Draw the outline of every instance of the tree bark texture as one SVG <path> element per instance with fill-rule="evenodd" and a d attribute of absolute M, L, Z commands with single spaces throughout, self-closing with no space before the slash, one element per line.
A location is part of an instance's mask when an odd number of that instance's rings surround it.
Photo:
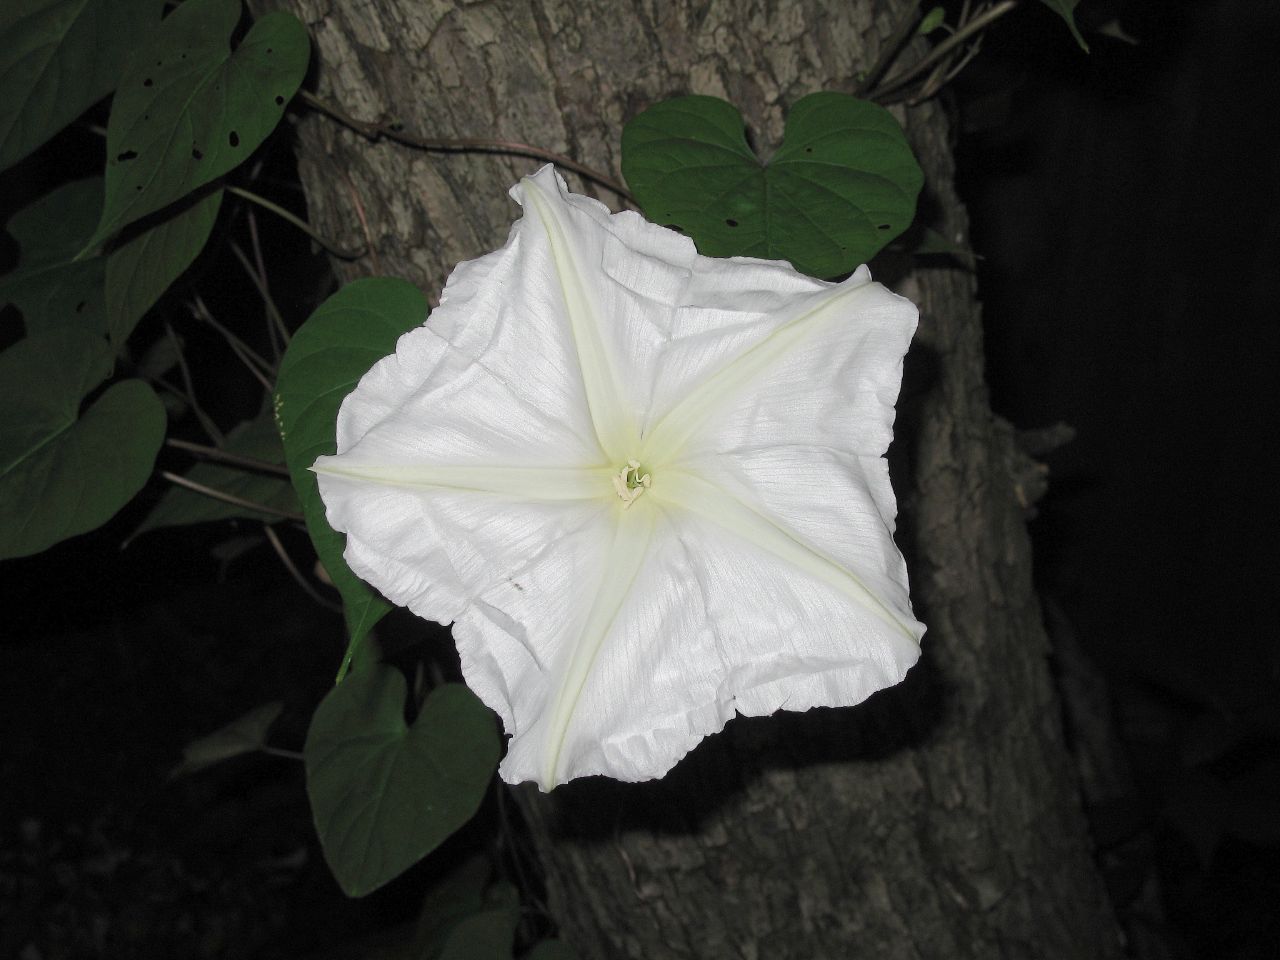
<path fill-rule="evenodd" d="M 922 660 L 905 682 L 856 708 L 733 720 L 661 781 L 634 786 L 591 778 L 540 796 L 531 785 L 515 790 L 545 864 L 548 897 L 565 936 L 587 958 L 818 960 L 822 958 L 1106 958 L 1120 955 L 1118 935 L 1091 857 L 1048 664 L 1048 649 L 1030 579 L 1028 543 L 1016 491 L 1019 466 L 1010 431 L 991 415 L 984 386 L 980 319 L 974 277 L 960 268 L 887 263 L 877 275 L 921 306 L 922 322 L 908 359 L 891 462 L 902 511 L 898 538 L 911 565 L 914 603 L 928 628 Z M 655 100 L 691 92 L 722 96 L 741 108 L 763 156 L 779 143 L 788 105 L 816 89 L 852 90 L 857 72 L 871 63 L 909 0 L 721 0 L 502 0 L 458 4 L 437 0 L 276 0 L 302 17 L 313 36 L 317 95 L 364 122 L 395 123 L 424 137 L 491 137 L 537 144 L 617 176 L 623 123 Z M 336 266 L 344 281 L 376 272 L 410 279 L 436 297 L 452 265 L 501 245 L 516 211 L 505 190 L 540 162 L 508 155 L 428 153 L 362 138 L 322 115 L 300 121 L 300 168 L 313 222 L 323 234 L 353 246 L 364 241 L 364 219 L 377 256 Z M 898 112 L 927 175 L 921 216 L 962 242 L 968 226 L 954 190 L 947 120 L 934 104 Z M 617 206 L 618 198 L 570 175 L 571 185 Z"/>

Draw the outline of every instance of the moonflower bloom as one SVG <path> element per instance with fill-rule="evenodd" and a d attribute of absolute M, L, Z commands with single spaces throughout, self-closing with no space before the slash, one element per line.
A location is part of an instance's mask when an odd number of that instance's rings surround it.
<path fill-rule="evenodd" d="M 544 791 L 575 777 L 599 773 L 630 782 L 659 777 L 732 716 L 855 704 L 901 679 L 917 659 L 923 628 L 911 612 L 904 561 L 892 538 L 896 506 L 885 459 L 906 350 L 917 323 L 916 307 L 872 281 L 865 266 L 840 284 L 805 277 L 784 262 L 703 257 L 687 237 L 570 192 L 549 165 L 511 189 L 524 211 L 502 249 L 456 267 L 427 323 L 403 336 L 345 400 L 337 421 L 337 454 L 314 465 L 331 526 L 347 535 L 345 556 L 352 569 L 397 604 L 453 628 L 467 684 L 500 716 L 511 739 L 499 772 L 507 782 L 536 781 Z"/>

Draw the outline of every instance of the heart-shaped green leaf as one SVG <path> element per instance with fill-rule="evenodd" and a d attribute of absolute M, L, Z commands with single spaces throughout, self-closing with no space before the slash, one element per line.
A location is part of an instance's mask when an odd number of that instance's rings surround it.
<path fill-rule="evenodd" d="M 122 344 L 145 313 L 190 265 L 204 248 L 216 220 L 224 192 L 219 188 L 184 206 L 166 219 L 152 225 L 117 248 L 106 258 L 105 279 L 105 298 L 108 333 L 113 343 Z"/>
<path fill-rule="evenodd" d="M 111 373 L 111 351 L 103 339 L 76 329 L 65 329 L 23 339 L 0 355 L 0 486 L 0 559 L 36 553 L 68 537 L 94 529 L 112 517 L 146 482 L 165 432 L 165 410 L 151 389 L 138 379 L 113 384 L 81 414 L 81 400 Z"/>
<path fill-rule="evenodd" d="M 1089 53 L 1089 48 L 1078 28 L 1074 18 L 1074 10 L 1080 0 L 1040 0 L 1047 6 L 1061 17 L 1066 23 L 1078 44 L 1084 52 Z"/>
<path fill-rule="evenodd" d="M 689 96 L 657 103 L 625 125 L 622 141 L 622 169 L 628 183 L 649 220 L 681 229 L 694 240 L 701 254 L 717 257 L 744 256 L 789 260 L 798 270 L 823 279 L 845 274 L 869 259 L 911 224 L 923 177 L 900 126 L 887 109 L 837 92 L 818 92 L 796 102 L 788 118 L 784 142 L 767 164 L 762 164 L 747 143 L 742 115 L 730 104 L 715 97 Z"/>
<path fill-rule="evenodd" d="M 0 171 L 17 162 L 115 88 L 129 56 L 159 22 L 164 0 L 6 0 L 0 11 L 0 89 L 5 90 L 0 102 Z"/>
<path fill-rule="evenodd" d="M 296 495 L 290 482 L 283 477 L 225 466 L 214 462 L 200 462 L 183 475 L 189 480 L 249 502 L 259 503 L 279 511 L 297 512 L 299 508 Z M 162 498 L 131 537 L 159 528 L 240 518 L 269 522 L 279 521 L 279 514 L 254 510 L 206 496 L 175 485 Z M 229 453 L 270 463 L 282 463 L 283 457 L 279 435 L 271 415 L 263 414 L 236 427 L 228 433 L 224 450 Z"/>
<path fill-rule="evenodd" d="M 363 655 L 348 677 L 328 693 L 314 715 L 304 749 L 308 793 L 325 857 L 342 889 L 350 896 L 362 896 L 382 886 L 421 859 L 473 816 L 487 789 L 498 760 L 499 740 L 492 715 L 463 684 L 445 684 L 429 693 L 411 727 L 404 720 L 406 685 L 402 673 Z"/>
<path fill-rule="evenodd" d="M 256 21 L 233 54 L 227 42 L 241 15 L 241 0 L 186 0 L 161 23 L 152 43 L 135 57 L 114 98 L 108 130 L 105 204 L 95 239 L 100 242 L 125 225 L 169 204 L 242 163 L 275 127 L 306 72 L 310 44 L 304 26 L 290 14 L 272 11 Z"/>
<path fill-rule="evenodd" d="M 98 257 L 77 261 L 73 259 L 92 234 L 102 202 L 103 180 L 99 177 L 67 183 L 30 204 L 11 218 L 6 229 L 19 244 L 19 262 L 14 270 L 0 278 L 0 304 L 12 302 L 22 314 L 28 335 L 70 326 L 97 334 L 105 331 L 104 282 L 104 258 Z"/>
<path fill-rule="evenodd" d="M 309 471 L 318 456 L 336 453 L 336 416 L 342 401 L 375 362 L 394 351 L 399 336 L 424 322 L 428 311 L 426 299 L 416 287 L 400 279 L 366 278 L 347 285 L 322 304 L 293 337 L 281 362 L 275 397 L 275 410 L 290 473 L 318 556 L 343 599 L 351 642 L 339 676 L 372 626 L 390 609 L 390 605 L 350 571 L 342 557 L 346 538 L 329 527 L 314 475 Z"/>

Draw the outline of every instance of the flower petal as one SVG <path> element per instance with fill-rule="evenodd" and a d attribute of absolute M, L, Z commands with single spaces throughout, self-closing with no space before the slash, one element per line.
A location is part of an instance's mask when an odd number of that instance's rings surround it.
<path fill-rule="evenodd" d="M 509 597 L 504 604 L 495 590 L 492 605 L 488 600 L 454 626 L 465 669 L 505 642 L 502 633 L 525 628 L 538 635 L 543 656 L 536 673 L 526 668 L 521 674 L 502 677 L 508 690 L 518 691 L 513 723 L 507 729 L 514 734 L 499 772 L 511 782 L 535 780 L 545 791 L 583 772 L 565 773 L 566 768 L 576 768 L 574 751 L 567 748 L 570 730 L 595 729 L 594 718 L 580 708 L 584 687 L 597 681 L 599 662 L 606 643 L 618 643 L 620 612 L 630 604 L 633 584 L 645 564 L 654 524 L 654 510 L 645 508 L 626 510 L 610 506 L 616 515 L 607 542 L 593 544 L 594 569 L 564 594 L 579 598 L 577 609 L 549 610 L 515 601 L 516 618 L 487 616 L 489 610 L 512 609 Z M 540 574 L 535 574 L 536 587 L 546 587 Z M 646 685 L 643 678 L 635 678 L 641 691 Z"/>
<path fill-rule="evenodd" d="M 915 305 L 871 281 L 865 266 L 847 280 L 795 299 L 766 325 L 754 324 L 752 342 L 742 345 L 738 353 L 691 386 L 645 436 L 646 457 L 658 460 L 775 443 L 826 446 L 874 457 L 884 453 L 891 439 L 895 400 L 900 386 L 903 359 L 919 317 Z M 741 342 L 741 331 L 730 328 L 704 338 Z"/>
<path fill-rule="evenodd" d="M 840 591 L 879 620 L 895 635 L 895 644 L 903 637 L 914 644 L 923 633 L 923 627 L 914 620 L 907 597 L 904 565 L 886 526 L 859 517 L 851 524 L 842 524 L 838 511 L 824 511 L 820 506 L 833 491 L 823 481 L 840 480 L 840 470 L 822 470 L 816 463 L 802 462 L 793 474 L 778 474 L 777 461 L 754 464 L 756 475 L 768 477 L 771 472 L 783 483 L 806 487 L 804 475 L 820 480 L 811 503 L 791 492 L 763 491 L 763 498 L 783 507 L 787 519 L 780 519 L 775 511 L 756 506 L 762 493 L 747 486 L 742 497 L 697 475 L 672 471 L 665 473 L 662 484 L 652 492 L 654 497 L 716 525 L 797 570 Z M 840 491 L 862 500 L 858 482 L 845 483 Z M 838 525 L 822 527 L 823 518 Z"/>
<path fill-rule="evenodd" d="M 690 510 L 651 501 L 654 532 L 633 584 L 596 649 L 594 661 L 564 732 L 554 779 L 547 783 L 542 765 L 548 711 L 537 712 L 529 738 L 518 727 L 500 771 L 509 782 L 537 779 L 544 789 L 579 776 L 603 774 L 628 782 L 661 777 L 704 737 L 718 731 L 736 713 L 759 715 L 785 709 L 851 705 L 900 680 L 919 655 L 915 637 L 892 626 L 833 577 L 760 549 L 757 542 Z M 468 616 L 468 644 L 483 650 L 501 634 L 498 625 L 473 630 Z"/>
<path fill-rule="evenodd" d="M 577 354 L 558 291 L 555 268 L 540 228 L 522 219 L 501 250 L 459 266 L 450 277 L 439 305 L 425 325 L 401 337 L 395 353 L 376 363 L 342 404 L 337 425 L 337 459 L 349 466 L 602 466 L 610 463 L 596 441 L 586 402 Z"/>
<path fill-rule="evenodd" d="M 453 624 L 466 680 L 512 734 L 502 776 L 550 788 L 573 777 L 602 773 L 629 781 L 658 777 L 734 714 L 854 703 L 900 679 L 916 658 L 923 629 L 911 612 L 904 565 L 892 538 L 895 504 L 882 454 L 889 443 L 902 360 L 916 322 L 916 308 L 872 282 L 864 267 L 841 285 L 812 280 L 777 262 L 700 258 L 686 238 L 570 193 L 549 166 L 512 189 L 526 211 L 503 249 L 457 268 L 427 325 L 402 337 L 395 355 L 377 363 L 343 405 L 338 424 L 338 453 L 315 464 L 330 523 L 347 535 L 347 561 L 360 576 L 422 617 Z M 654 478 L 625 508 L 613 488 L 633 458 Z"/>
<path fill-rule="evenodd" d="M 602 500 L 539 501 L 458 489 L 375 483 L 337 473 L 317 473 L 330 525 L 348 536 L 344 556 L 353 571 L 380 590 L 390 600 L 427 619 L 446 624 L 459 618 L 474 599 L 482 598 L 495 582 L 519 581 L 519 575 L 546 556 L 559 556 L 550 547 L 579 537 L 578 548 L 612 529 L 608 519 L 614 505 Z M 568 578 L 547 574 L 542 578 L 552 585 L 533 591 L 529 601 L 552 606 L 558 598 L 546 595 L 546 589 L 570 591 Z M 599 561 L 590 550 L 579 577 L 588 575 Z M 525 616 L 524 608 L 510 608 L 509 616 Z M 485 700 L 495 710 L 501 705 Z"/>
<path fill-rule="evenodd" d="M 724 515 L 735 501 L 794 541 L 845 571 L 851 571 L 893 620 L 918 639 L 924 628 L 916 622 L 910 605 L 905 562 L 893 539 L 897 503 L 890 484 L 887 460 L 882 457 L 859 456 L 828 447 L 781 445 L 746 448 L 702 456 L 684 467 L 702 483 L 701 497 L 692 485 L 683 505 Z M 673 484 L 665 483 L 655 495 L 662 498 Z M 745 516 L 745 523 L 758 527 L 758 520 Z M 705 508 L 699 505 L 703 500 L 712 500 Z"/>

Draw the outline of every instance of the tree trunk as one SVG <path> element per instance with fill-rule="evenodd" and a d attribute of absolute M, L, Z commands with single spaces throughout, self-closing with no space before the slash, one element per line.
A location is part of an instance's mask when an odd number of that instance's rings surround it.
<path fill-rule="evenodd" d="M 1032 587 L 1011 433 L 990 412 L 983 383 L 981 330 L 973 275 L 957 268 L 931 266 L 879 277 L 921 305 L 923 319 L 909 358 L 891 460 L 902 511 L 899 540 L 911 564 L 914 603 L 928 628 L 922 660 L 904 683 L 855 708 L 734 720 L 656 784 L 576 781 L 544 797 L 528 785 L 515 791 L 543 858 L 552 910 L 583 958 L 683 958 L 1106 958 L 1120 955 L 1117 932 L 1091 857 L 1047 661 L 1049 652 Z M 540 145 L 617 176 L 622 124 L 657 99 L 692 92 L 720 95 L 741 108 L 764 155 L 780 140 L 788 105 L 815 89 L 850 90 L 909 0 L 812 0 L 801 4 L 567 0 L 457 4 L 442 0 L 278 0 L 303 17 L 314 38 L 318 95 L 354 117 L 434 137 L 493 137 Z M 375 272 L 408 278 L 436 296 L 452 266 L 502 243 L 515 210 L 504 191 L 539 162 L 510 156 L 428 153 L 363 139 L 321 115 L 299 123 L 301 176 L 318 230 L 349 245 L 362 243 L 364 216 L 377 257 L 337 266 L 344 280 Z M 936 105 L 900 113 L 926 173 L 925 215 L 949 236 L 964 239 L 968 225 L 954 191 L 948 125 Z M 570 178 L 572 185 L 615 205 L 618 198 Z"/>

